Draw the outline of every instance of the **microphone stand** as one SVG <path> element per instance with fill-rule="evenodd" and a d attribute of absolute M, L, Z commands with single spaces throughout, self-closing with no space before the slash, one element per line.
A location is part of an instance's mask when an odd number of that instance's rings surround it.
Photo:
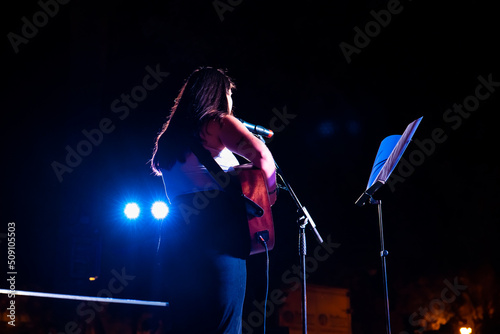
<path fill-rule="evenodd" d="M 322 245 L 323 240 L 316 227 L 314 221 L 305 206 L 302 205 L 297 196 L 286 179 L 281 169 L 275 161 L 276 173 L 280 178 L 284 186 L 280 186 L 280 188 L 288 191 L 297 208 L 298 217 L 297 222 L 299 227 L 298 248 L 300 260 L 302 279 L 301 277 L 302 293 L 301 300 L 302 324 L 303 334 L 307 334 L 307 297 L 306 274 L 306 260 L 307 250 L 305 228 L 308 227 L 313 232 L 318 243 Z M 255 134 L 257 138 L 259 138 L 265 145 L 265 141 L 261 135 Z"/>
<path fill-rule="evenodd" d="M 302 205 L 289 183 L 284 176 L 282 171 L 275 161 L 276 171 L 284 185 L 283 189 L 285 189 L 289 193 L 297 207 L 299 231 L 298 246 L 300 260 L 302 279 L 301 277 L 302 289 L 301 303 L 302 317 L 302 324 L 303 334 L 307 334 L 307 297 L 306 274 L 306 259 L 307 251 L 305 230 L 306 226 L 310 228 L 315 236 L 318 243 L 322 245 L 323 240 L 317 229 L 315 224 L 311 216 L 304 205 Z"/>

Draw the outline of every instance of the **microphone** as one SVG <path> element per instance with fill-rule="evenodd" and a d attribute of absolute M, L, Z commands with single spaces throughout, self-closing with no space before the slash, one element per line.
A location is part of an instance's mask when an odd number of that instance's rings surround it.
<path fill-rule="evenodd" d="M 274 133 L 272 130 L 265 128 L 262 126 L 249 123 L 239 118 L 237 119 L 241 122 L 242 122 L 245 127 L 251 132 L 255 134 L 260 135 L 266 138 L 270 138 L 273 137 Z"/>

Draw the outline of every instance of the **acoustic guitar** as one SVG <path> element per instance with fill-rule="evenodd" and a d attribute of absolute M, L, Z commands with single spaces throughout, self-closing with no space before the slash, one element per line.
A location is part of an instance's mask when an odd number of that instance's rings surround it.
<path fill-rule="evenodd" d="M 274 226 L 266 179 L 263 171 L 254 167 L 250 164 L 244 164 L 235 166 L 231 174 L 236 175 L 240 181 L 242 193 L 246 198 L 247 215 L 250 240 L 250 255 L 258 254 L 265 251 L 265 248 L 259 237 L 261 236 L 266 242 L 268 250 L 274 249 L 275 239 Z"/>

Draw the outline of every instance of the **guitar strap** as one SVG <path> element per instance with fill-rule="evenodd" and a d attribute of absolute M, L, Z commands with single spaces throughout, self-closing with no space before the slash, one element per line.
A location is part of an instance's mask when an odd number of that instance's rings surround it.
<path fill-rule="evenodd" d="M 211 154 L 200 142 L 193 140 L 190 146 L 191 150 L 198 159 L 206 168 L 212 177 L 222 189 L 230 195 L 229 197 L 239 205 L 241 205 L 241 200 L 243 200 L 247 214 L 252 217 L 260 217 L 264 214 L 264 210 L 257 204 L 244 195 L 242 192 L 240 184 L 235 175 L 224 172 L 218 163 L 214 159 Z"/>

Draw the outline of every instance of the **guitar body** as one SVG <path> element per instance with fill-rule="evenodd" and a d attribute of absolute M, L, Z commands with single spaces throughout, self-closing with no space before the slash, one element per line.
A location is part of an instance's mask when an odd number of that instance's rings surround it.
<path fill-rule="evenodd" d="M 237 176 L 240 182 L 242 191 L 245 196 L 260 207 L 262 211 L 260 216 L 247 215 L 248 221 L 250 241 L 250 255 L 257 254 L 265 251 L 265 248 L 259 239 L 258 235 L 262 234 L 266 240 L 268 250 L 274 249 L 275 239 L 274 226 L 267 185 L 267 181 L 263 172 L 259 169 L 254 168 L 251 164 L 242 164 L 244 165 L 235 166 L 233 174 Z"/>

